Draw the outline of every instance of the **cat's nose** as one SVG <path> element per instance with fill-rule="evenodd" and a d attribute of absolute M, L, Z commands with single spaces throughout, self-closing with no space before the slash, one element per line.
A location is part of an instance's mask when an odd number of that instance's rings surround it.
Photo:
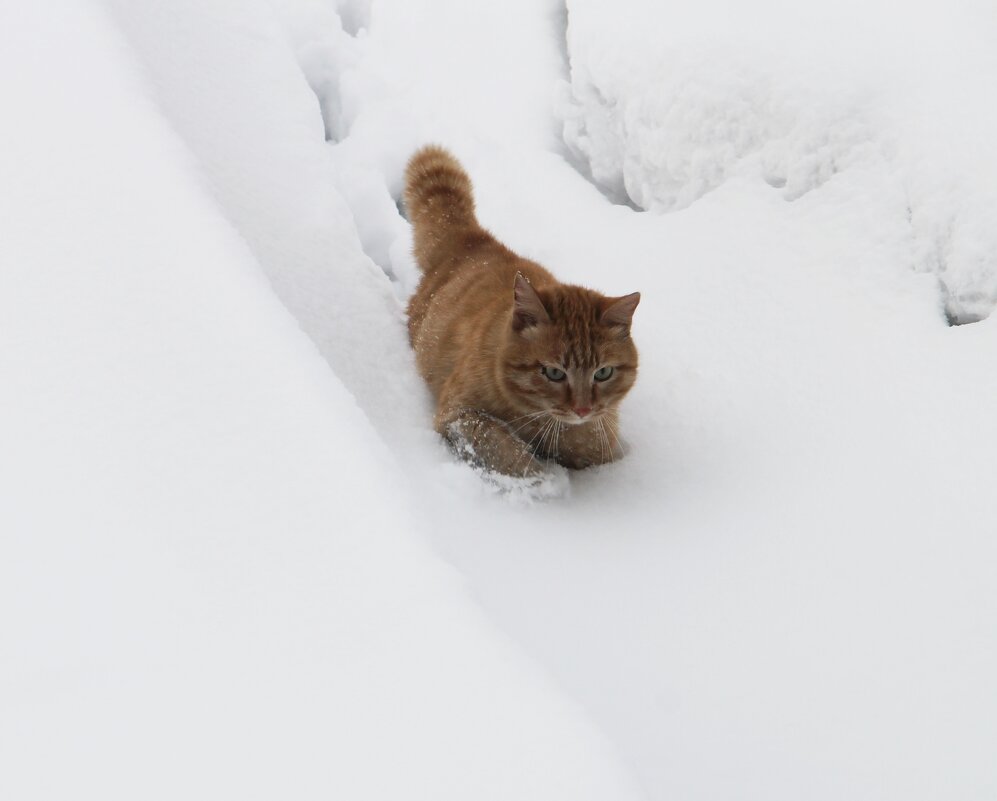
<path fill-rule="evenodd" d="M 575 407 L 574 412 L 580 417 L 584 417 L 591 412 L 591 408 L 587 407 Z"/>

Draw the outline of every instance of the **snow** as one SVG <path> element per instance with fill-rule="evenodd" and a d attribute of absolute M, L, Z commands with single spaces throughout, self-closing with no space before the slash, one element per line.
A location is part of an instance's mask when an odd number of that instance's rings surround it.
<path fill-rule="evenodd" d="M 6 125 L 0 128 L 2 212 L 0 326 L 0 795 L 6 798 L 155 797 L 905 799 L 987 798 L 997 786 L 997 600 L 993 511 L 997 337 L 992 135 L 993 13 L 985 3 L 845 4 L 597 2 L 350 0 L 119 0 L 0 10 Z M 618 464 L 552 479 L 541 492 L 487 486 L 440 445 L 406 339 L 402 304 L 417 280 L 407 225 L 397 208 L 406 157 L 427 140 L 451 146 L 473 175 L 481 220 L 506 242 L 566 279 L 616 294 L 643 292 L 634 327 L 642 374 L 622 413 L 630 454 Z"/>
<path fill-rule="evenodd" d="M 66 3 L 56 15 L 22 6 L 2 48 L 4 73 L 17 76 L 5 111 L 21 124 L 3 129 L 3 217 L 11 221 L 0 247 L 5 289 L 2 298 L 2 556 L 0 560 L 0 796 L 7 798 L 321 798 L 636 798 L 604 739 L 534 665 L 489 626 L 467 598 L 458 576 L 431 553 L 423 534 L 428 526 L 398 464 L 358 404 L 277 300 L 253 251 L 198 172 L 212 130 L 196 141 L 151 100 L 130 48 L 100 7 Z M 252 213 L 267 201 L 253 194 L 238 210 L 256 221 L 263 254 L 286 233 L 282 215 L 268 224 Z M 336 249 L 344 289 L 368 267 L 353 235 Z M 347 229 L 331 218 L 321 238 L 296 243 L 310 258 Z M 214 111 L 202 124 L 234 134 L 241 118 L 203 98 Z M 228 44 L 231 63 L 261 43 L 250 27 Z M 269 133 L 304 140 L 303 130 L 277 110 Z M 266 194 L 268 183 L 247 160 L 247 192 Z M 35 59 L 35 43 L 43 41 L 60 58 Z M 194 40 L 173 56 L 181 62 L 197 53 Z M 64 80 L 68 63 L 78 64 L 78 82 Z M 152 76 L 164 85 L 174 80 L 165 68 Z"/>
<path fill-rule="evenodd" d="M 650 0 L 628 0 L 625 10 L 596 0 L 572 0 L 568 41 L 571 58 L 570 81 L 562 87 L 559 110 L 569 151 L 609 196 L 649 210 L 681 210 L 736 175 L 767 182 L 790 202 L 842 175 L 865 172 L 878 205 L 874 219 L 905 224 L 909 262 L 918 270 L 938 275 L 946 297 L 946 313 L 961 323 L 985 318 L 997 303 L 997 252 L 990 222 L 997 211 L 997 163 L 988 144 L 997 134 L 997 119 L 980 100 L 993 92 L 997 65 L 991 44 L 995 22 L 993 6 L 971 0 L 924 0 L 906 5 L 902 16 L 886 1 L 788 4 L 775 0 L 745 4 L 730 0 L 708 0 L 682 12 Z"/>

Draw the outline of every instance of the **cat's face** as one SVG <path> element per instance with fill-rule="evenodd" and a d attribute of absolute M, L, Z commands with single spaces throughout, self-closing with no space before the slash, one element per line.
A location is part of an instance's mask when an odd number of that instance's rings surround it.
<path fill-rule="evenodd" d="M 630 336 L 631 319 L 640 298 L 639 293 L 617 298 L 608 298 L 581 287 L 563 286 L 537 293 L 522 276 L 517 276 L 513 304 L 513 310 L 504 363 L 505 388 L 526 413 L 545 412 L 562 423 L 579 424 L 598 419 L 616 407 L 633 385 L 637 371 L 637 350 Z"/>

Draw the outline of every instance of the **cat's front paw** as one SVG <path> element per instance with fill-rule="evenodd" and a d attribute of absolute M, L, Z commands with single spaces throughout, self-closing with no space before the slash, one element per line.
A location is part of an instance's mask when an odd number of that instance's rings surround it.
<path fill-rule="evenodd" d="M 622 458 L 624 450 L 615 433 L 605 428 L 592 428 L 580 426 L 563 436 L 556 459 L 558 463 L 571 470 L 579 470 L 612 462 Z"/>
<path fill-rule="evenodd" d="M 558 456 L 557 462 L 564 467 L 574 470 L 580 470 L 601 463 L 591 458 L 567 454 L 563 454 Z"/>
<path fill-rule="evenodd" d="M 543 475 L 544 465 L 523 441 L 510 432 L 505 424 L 490 415 L 476 410 L 462 409 L 442 426 L 442 433 L 457 456 L 470 464 L 487 472 L 519 479 L 530 478 Z"/>

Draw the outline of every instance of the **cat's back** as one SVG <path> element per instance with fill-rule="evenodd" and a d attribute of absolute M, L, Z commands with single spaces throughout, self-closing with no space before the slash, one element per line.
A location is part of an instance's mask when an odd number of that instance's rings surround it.
<path fill-rule="evenodd" d="M 421 373 L 435 394 L 461 363 L 486 364 L 493 357 L 504 328 L 509 322 L 512 294 L 516 273 L 522 271 L 535 272 L 484 231 L 482 237 L 473 233 L 453 237 L 450 257 L 435 270 L 424 274 L 408 308 L 410 337 Z"/>
<path fill-rule="evenodd" d="M 513 279 L 516 271 L 512 266 L 513 255 L 484 230 L 467 229 L 460 231 L 442 232 L 438 256 L 429 269 L 423 268 L 420 282 L 409 303 L 408 311 L 410 332 L 413 336 L 425 326 L 435 329 L 446 327 L 453 321 L 464 320 L 486 311 L 497 301 L 503 277 L 511 268 Z"/>
<path fill-rule="evenodd" d="M 406 173 L 405 203 L 413 226 L 415 256 L 423 277 L 408 306 L 409 332 L 420 370 L 435 392 L 456 367 L 463 355 L 478 353 L 486 357 L 511 309 L 511 301 L 516 272 L 522 272 L 535 284 L 554 279 L 543 268 L 516 255 L 479 224 L 475 214 L 472 185 L 467 175 L 454 157 L 442 148 L 430 147 L 418 151 L 410 161 Z"/>

